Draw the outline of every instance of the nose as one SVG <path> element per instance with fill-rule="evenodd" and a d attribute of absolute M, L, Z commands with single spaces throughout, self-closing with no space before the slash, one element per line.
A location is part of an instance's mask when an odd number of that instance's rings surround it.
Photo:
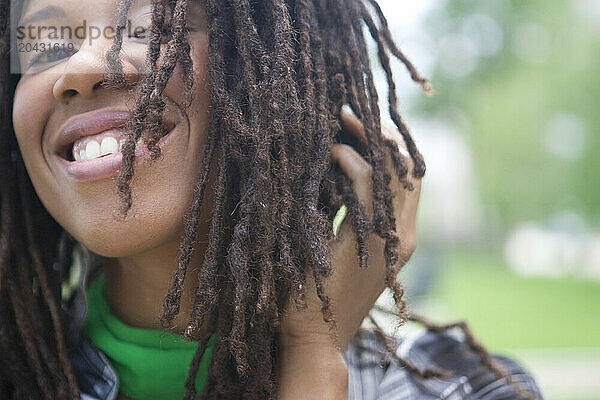
<path fill-rule="evenodd" d="M 81 49 L 71 56 L 67 61 L 64 69 L 54 84 L 53 89 L 53 94 L 56 100 L 62 103 L 66 104 L 74 98 L 79 96 L 84 99 L 89 99 L 93 97 L 101 86 L 109 71 L 108 67 L 108 63 L 105 56 L 113 41 L 101 42 L 99 41 L 90 45 L 84 44 Z M 129 85 L 133 84 L 139 80 L 139 74 L 136 68 L 125 55 L 121 52 L 120 57 L 126 84 Z"/>

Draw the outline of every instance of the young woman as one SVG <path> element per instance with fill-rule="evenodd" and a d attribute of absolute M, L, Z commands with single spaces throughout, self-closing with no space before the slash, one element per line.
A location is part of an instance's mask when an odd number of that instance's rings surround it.
<path fill-rule="evenodd" d="M 395 277 L 416 248 L 415 216 L 425 164 L 397 110 L 388 52 L 403 61 L 414 80 L 428 90 L 428 84 L 397 49 L 376 0 L 78 0 L 0 1 L 1 175 L 0 300 L 0 399 L 169 399 L 173 398 L 250 399 L 542 398 L 532 378 L 512 360 L 490 356 L 472 337 L 464 324 L 462 335 L 447 327 L 428 324 L 429 330 L 410 341 L 385 336 L 380 329 L 363 330 L 360 325 L 385 287 L 392 289 L 400 324 L 408 320 L 402 287 Z M 390 112 L 396 127 L 382 129 L 363 26 L 376 43 L 380 61 L 388 77 Z"/>

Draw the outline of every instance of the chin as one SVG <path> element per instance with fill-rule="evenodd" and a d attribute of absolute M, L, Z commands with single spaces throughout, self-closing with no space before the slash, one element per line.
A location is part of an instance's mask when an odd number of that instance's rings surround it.
<path fill-rule="evenodd" d="M 127 221 L 98 222 L 86 227 L 80 226 L 73 230 L 72 236 L 91 251 L 103 257 L 112 258 L 128 257 L 144 253 L 173 242 L 179 240 L 182 225 L 173 223 L 175 219 L 171 217 L 170 222 L 153 218 L 145 218 L 143 222 L 137 219 Z"/>
<path fill-rule="evenodd" d="M 126 244 L 114 242 L 112 243 L 102 242 L 102 243 L 97 240 L 77 240 L 94 253 L 107 258 L 118 258 L 130 256 L 143 251 L 143 246 L 139 243 L 132 243 L 130 242 Z"/>

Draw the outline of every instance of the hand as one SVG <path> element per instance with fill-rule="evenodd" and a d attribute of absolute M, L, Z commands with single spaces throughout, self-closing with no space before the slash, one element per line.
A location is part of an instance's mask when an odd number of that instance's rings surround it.
<path fill-rule="evenodd" d="M 368 268 L 360 269 L 355 249 L 356 241 L 348 216 L 344 221 L 337 236 L 330 244 L 332 251 L 333 274 L 326 282 L 326 292 L 330 298 L 336 323 L 338 340 L 337 346 L 332 342 L 328 324 L 323 321 L 321 302 L 317 295 L 312 275 L 307 277 L 306 299 L 307 309 L 298 311 L 290 300 L 285 308 L 279 329 L 280 367 L 281 385 L 290 377 L 295 377 L 297 383 L 301 378 L 297 375 L 308 374 L 318 365 L 320 375 L 328 367 L 333 379 L 343 379 L 344 364 L 342 355 L 364 319 L 385 287 L 385 263 L 383 252 L 385 241 L 374 233 L 370 234 L 366 243 L 369 254 Z M 397 130 L 386 125 L 382 127 L 383 136 L 399 144 L 404 151 L 404 159 L 409 169 L 408 180 L 414 185 L 414 191 L 406 190 L 397 177 L 390 157 L 386 154 L 386 166 L 393 176 L 390 184 L 394 197 L 396 228 L 401 243 L 399 262 L 405 264 L 413 253 L 416 245 L 416 214 L 422 181 L 412 177 L 413 164 L 406 150 L 403 139 Z M 367 212 L 368 217 L 372 216 L 372 166 L 350 146 L 336 143 L 332 148 L 332 161 L 337 163 L 350 180 L 359 200 Z M 348 108 L 344 107 L 342 121 L 345 129 L 363 142 L 367 141 L 362 123 Z M 303 360 L 314 365 L 298 365 Z"/>

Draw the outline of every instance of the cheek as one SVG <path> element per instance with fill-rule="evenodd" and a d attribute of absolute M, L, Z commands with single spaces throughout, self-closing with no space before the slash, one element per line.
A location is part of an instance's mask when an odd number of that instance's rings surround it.
<path fill-rule="evenodd" d="M 203 154 L 204 147 L 209 131 L 212 104 L 211 93 L 211 86 L 208 51 L 208 35 L 204 33 L 191 34 L 190 41 L 191 45 L 190 54 L 193 64 L 193 76 L 194 82 L 192 100 L 189 106 L 185 111 L 189 126 L 190 135 L 188 144 L 190 148 L 196 149 L 195 160 L 193 160 L 195 170 L 199 170 Z M 179 62 L 165 90 L 165 95 L 171 99 L 180 106 L 185 104 L 185 81 L 183 68 Z"/>
<path fill-rule="evenodd" d="M 190 52 L 194 65 L 193 69 L 194 83 L 194 91 L 193 100 L 189 112 L 191 127 L 192 132 L 199 133 L 203 144 L 208 132 L 210 123 L 212 103 L 211 94 L 211 88 L 210 69 L 208 51 L 208 38 L 206 34 L 202 34 L 200 38 L 196 38 Z"/>
<path fill-rule="evenodd" d="M 48 158 L 44 153 L 44 141 L 49 139 L 44 133 L 48 119 L 54 107 L 52 92 L 52 77 L 42 74 L 34 76 L 23 76 L 19 82 L 15 92 L 12 114 L 14 131 L 27 172 L 36 193 L 46 209 L 58 223 L 64 226 L 64 222 L 70 219 L 68 210 L 72 210 L 74 206 L 71 199 L 63 199 L 60 187 L 58 187 L 47 162 Z"/>
<path fill-rule="evenodd" d="M 197 33 L 191 35 L 189 40 L 191 45 L 190 51 L 190 55 L 193 65 L 193 69 L 192 73 L 194 82 L 192 100 L 188 112 L 197 113 L 203 111 L 209 111 L 211 103 L 210 93 L 211 91 L 208 48 L 208 36 L 204 33 Z M 175 70 L 165 89 L 165 94 L 179 105 L 185 104 L 185 74 L 181 63 L 177 63 Z"/>
<path fill-rule="evenodd" d="M 42 153 L 42 143 L 44 126 L 52 106 L 51 89 L 48 93 L 49 79 L 45 79 L 41 76 L 24 76 L 19 82 L 15 92 L 13 107 L 13 123 L 17 139 L 24 159 L 30 158 Z"/>
<path fill-rule="evenodd" d="M 30 178 L 41 200 L 46 204 L 53 198 L 52 189 L 49 184 L 51 180 L 51 175 L 47 161 L 47 155 L 44 154 L 45 142 L 49 138 L 44 134 L 45 126 L 53 106 L 51 84 L 51 78 L 42 74 L 35 76 L 24 76 L 20 81 L 15 91 L 12 114 L 14 131 L 24 163 Z"/>
<path fill-rule="evenodd" d="M 208 42 L 208 37 L 206 34 L 202 34 L 200 38 L 196 39 L 195 45 L 190 49 L 190 55 L 194 64 L 193 73 L 196 84 L 196 88 L 201 91 L 205 91 L 207 95 L 210 93 L 210 74 L 209 65 Z"/>

